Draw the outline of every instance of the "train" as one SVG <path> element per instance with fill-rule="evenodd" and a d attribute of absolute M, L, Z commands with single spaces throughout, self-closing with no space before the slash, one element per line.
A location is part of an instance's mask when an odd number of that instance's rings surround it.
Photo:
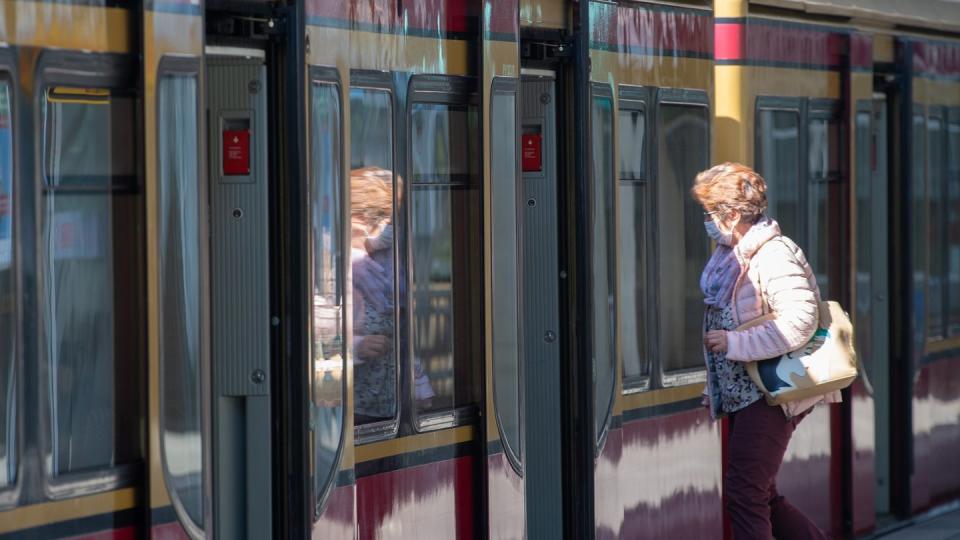
<path fill-rule="evenodd" d="M 689 190 L 696 173 L 724 160 L 750 164 L 769 182 L 770 215 L 805 249 L 825 298 L 841 302 L 853 319 L 861 374 L 838 404 L 816 407 L 792 438 L 779 479 L 780 490 L 835 539 L 875 534 L 960 497 L 960 468 L 953 453 L 960 443 L 960 9 L 949 0 L 673 0 L 4 0 L 0 10 L 0 538 L 421 538 L 731 538 L 723 514 L 726 420 L 714 421 L 699 403 L 706 375 L 699 337 L 704 312 L 697 279 L 711 249 Z"/>

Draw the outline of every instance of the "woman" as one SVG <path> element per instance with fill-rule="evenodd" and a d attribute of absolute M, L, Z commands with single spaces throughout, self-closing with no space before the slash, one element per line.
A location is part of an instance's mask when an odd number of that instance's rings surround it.
<path fill-rule="evenodd" d="M 811 521 L 776 492 L 776 477 L 791 435 L 802 418 L 820 401 L 839 402 L 839 392 L 781 406 L 769 406 L 745 370 L 745 362 L 769 359 L 799 348 L 811 338 L 817 327 L 819 292 L 813 272 L 800 247 L 781 234 L 777 222 L 767 216 L 766 182 L 755 171 L 741 164 L 725 163 L 699 173 L 692 189 L 693 196 L 703 207 L 706 232 L 717 245 L 700 278 L 706 306 L 703 342 L 708 374 L 704 402 L 714 418 L 729 415 L 728 464 L 725 476 L 726 508 L 736 539 L 814 539 L 826 537 Z M 741 332 L 735 329 L 770 312 L 776 317 Z"/>

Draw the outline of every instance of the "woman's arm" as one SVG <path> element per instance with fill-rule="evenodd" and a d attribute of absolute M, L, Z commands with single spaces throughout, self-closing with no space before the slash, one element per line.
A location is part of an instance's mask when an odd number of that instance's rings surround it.
<path fill-rule="evenodd" d="M 776 357 L 797 349 L 809 341 L 816 330 L 818 319 L 818 296 L 815 286 L 811 286 L 812 272 L 802 259 L 802 254 L 793 252 L 784 242 L 770 241 L 754 256 L 761 257 L 759 269 L 761 285 L 774 318 L 749 329 L 729 332 L 727 336 L 727 359 L 741 361 L 755 361 Z"/>

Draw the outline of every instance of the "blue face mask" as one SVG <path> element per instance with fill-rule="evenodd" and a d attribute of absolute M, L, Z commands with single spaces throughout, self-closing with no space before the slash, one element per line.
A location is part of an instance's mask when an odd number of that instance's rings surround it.
<path fill-rule="evenodd" d="M 733 242 L 733 236 L 732 232 L 726 233 L 721 230 L 714 219 L 709 220 L 704 222 L 704 226 L 709 237 L 718 244 L 726 246 L 732 246 Z"/>

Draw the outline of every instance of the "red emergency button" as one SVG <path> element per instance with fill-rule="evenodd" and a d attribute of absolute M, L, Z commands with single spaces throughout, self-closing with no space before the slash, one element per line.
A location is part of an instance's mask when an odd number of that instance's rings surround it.
<path fill-rule="evenodd" d="M 542 137 L 540 134 L 523 134 L 521 139 L 522 151 L 522 172 L 537 172 L 542 171 L 542 155 L 541 151 Z"/>
<path fill-rule="evenodd" d="M 223 150 L 222 161 L 223 175 L 228 176 L 245 176 L 250 174 L 250 167 L 249 146 L 250 132 L 247 128 L 240 130 L 224 130 L 222 134 L 223 136 Z"/>

